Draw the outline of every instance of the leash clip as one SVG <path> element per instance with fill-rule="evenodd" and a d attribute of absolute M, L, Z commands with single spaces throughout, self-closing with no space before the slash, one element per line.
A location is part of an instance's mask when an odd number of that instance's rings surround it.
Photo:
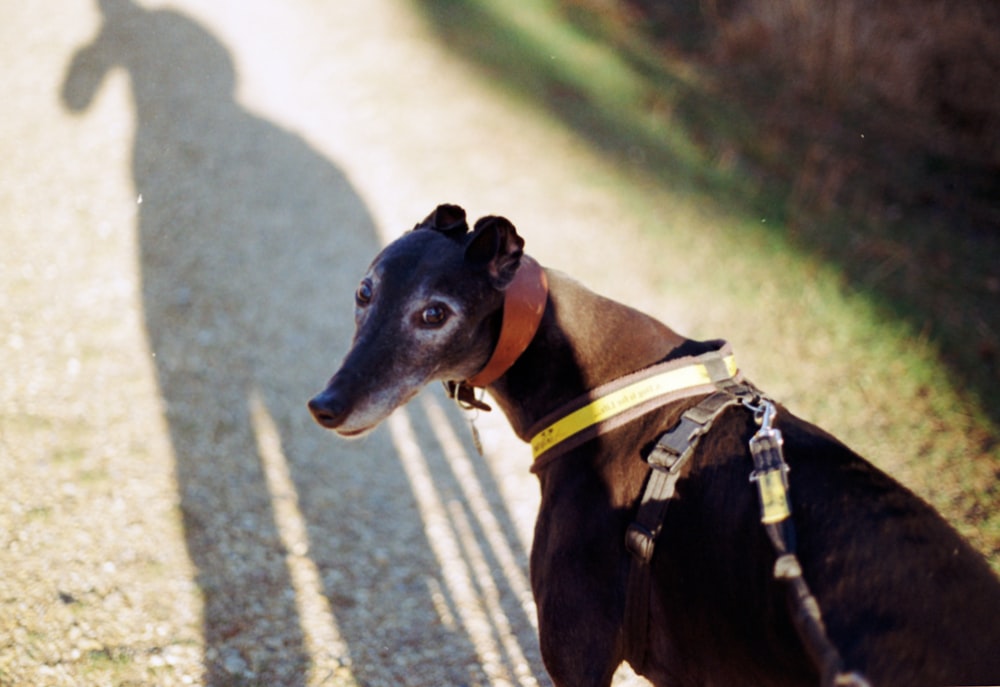
<path fill-rule="evenodd" d="M 767 398 L 758 393 L 748 397 L 743 397 L 739 400 L 745 407 L 753 413 L 755 421 L 761 428 L 755 436 L 764 434 L 769 435 L 773 432 L 777 432 L 780 438 L 780 433 L 773 429 L 773 421 L 777 414 L 777 410 L 775 404 Z"/>
<path fill-rule="evenodd" d="M 777 413 L 776 405 L 767 398 L 760 398 L 757 405 L 750 401 L 743 401 L 747 408 L 754 412 L 754 416 L 760 427 L 756 434 L 750 439 L 749 446 L 755 467 L 750 476 L 750 481 L 756 484 L 759 493 L 761 510 L 761 521 L 765 524 L 776 524 L 788 518 L 792 514 L 788 498 L 788 477 L 789 467 L 784 459 L 782 448 L 783 440 L 781 432 L 772 426 Z"/>

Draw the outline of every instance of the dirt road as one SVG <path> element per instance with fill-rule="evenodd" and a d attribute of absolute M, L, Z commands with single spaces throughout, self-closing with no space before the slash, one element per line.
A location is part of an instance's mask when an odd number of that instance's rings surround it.
<path fill-rule="evenodd" d="M 50 0 L 8 6 L 0 32 L 6 103 L 0 123 L 0 362 L 0 685 L 545 685 L 527 576 L 527 555 L 537 496 L 526 447 L 514 440 L 499 416 L 480 419 L 487 457 L 473 452 L 463 418 L 432 389 L 364 442 L 344 444 L 314 426 L 303 405 L 333 371 L 350 336 L 350 301 L 356 279 L 378 248 L 444 201 L 463 203 L 472 214 L 505 213 L 519 226 L 533 254 L 615 294 L 614 275 L 648 269 L 617 200 L 604 190 L 601 163 L 556 122 L 500 95 L 432 37 L 415 7 L 404 0 L 328 3 L 305 0 L 59 3 Z M 602 241 L 602 226 L 615 226 L 615 241 Z M 641 684 L 623 673 L 620 684 Z"/>

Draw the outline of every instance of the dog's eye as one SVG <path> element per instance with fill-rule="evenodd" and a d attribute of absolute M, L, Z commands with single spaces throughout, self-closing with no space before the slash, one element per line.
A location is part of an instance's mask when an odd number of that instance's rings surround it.
<path fill-rule="evenodd" d="M 430 326 L 439 326 L 447 319 L 448 313 L 446 309 L 443 305 L 431 305 L 424 309 L 421 316 L 424 324 Z"/>
<path fill-rule="evenodd" d="M 359 305 L 366 305 L 371 302 L 373 295 L 373 291 L 371 283 L 367 280 L 362 281 L 357 290 L 355 295 L 356 301 Z"/>

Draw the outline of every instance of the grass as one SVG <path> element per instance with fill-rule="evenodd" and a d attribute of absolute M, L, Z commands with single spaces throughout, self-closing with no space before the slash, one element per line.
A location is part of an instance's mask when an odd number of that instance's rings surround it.
<path fill-rule="evenodd" d="M 712 302 L 695 316 L 697 335 L 725 335 L 737 344 L 753 377 L 807 418 L 826 426 L 927 498 L 1000 567 L 1000 512 L 996 487 L 1000 473 L 1000 407 L 998 400 L 1000 335 L 1000 232 L 971 227 L 939 212 L 928 218 L 921 205 L 881 204 L 885 170 L 909 169 L 913 160 L 934 159 L 918 152 L 869 165 L 873 157 L 895 155 L 896 150 L 861 138 L 867 120 L 858 111 L 822 112 L 807 107 L 785 114 L 773 131 L 759 115 L 761 102 L 781 102 L 780 88 L 763 71 L 743 73 L 749 81 L 736 89 L 707 65 L 664 49 L 620 14 L 621 3 L 471 0 L 424 0 L 420 5 L 446 45 L 467 57 L 516 99 L 553 115 L 603 153 L 616 171 L 617 191 L 646 227 L 646 238 L 664 257 L 664 278 L 656 287 L 681 299 Z M 825 139 L 817 118 L 837 120 Z"/>
<path fill-rule="evenodd" d="M 118 669 L 130 666 L 134 660 L 131 651 L 127 649 L 105 647 L 100 649 L 90 650 L 86 653 L 86 658 L 87 670 L 91 670 L 97 672 L 106 672 L 114 674 Z"/>
<path fill-rule="evenodd" d="M 642 166 L 663 173 L 677 191 L 715 189 L 743 202 L 755 202 L 757 197 L 734 183 L 739 176 L 711 162 L 719 154 L 712 141 L 698 140 L 701 135 L 740 126 L 739 121 L 710 101 L 683 68 L 662 68 L 650 50 L 617 51 L 614 45 L 598 40 L 558 14 L 556 5 L 545 0 L 532 0 L 522 3 L 501 3 L 488 0 L 430 0 L 423 5 L 450 47 L 469 56 L 490 72 L 511 92 L 542 103 L 618 162 Z M 695 121 L 703 122 L 699 135 L 692 135 Z"/>

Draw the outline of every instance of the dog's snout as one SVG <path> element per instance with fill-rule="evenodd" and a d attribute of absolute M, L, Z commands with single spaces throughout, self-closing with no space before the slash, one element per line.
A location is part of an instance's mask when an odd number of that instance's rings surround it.
<path fill-rule="evenodd" d="M 308 403 L 308 408 L 317 422 L 327 429 L 334 429 L 341 425 L 348 414 L 348 405 L 344 400 L 328 391 L 324 391 L 312 398 Z"/>

